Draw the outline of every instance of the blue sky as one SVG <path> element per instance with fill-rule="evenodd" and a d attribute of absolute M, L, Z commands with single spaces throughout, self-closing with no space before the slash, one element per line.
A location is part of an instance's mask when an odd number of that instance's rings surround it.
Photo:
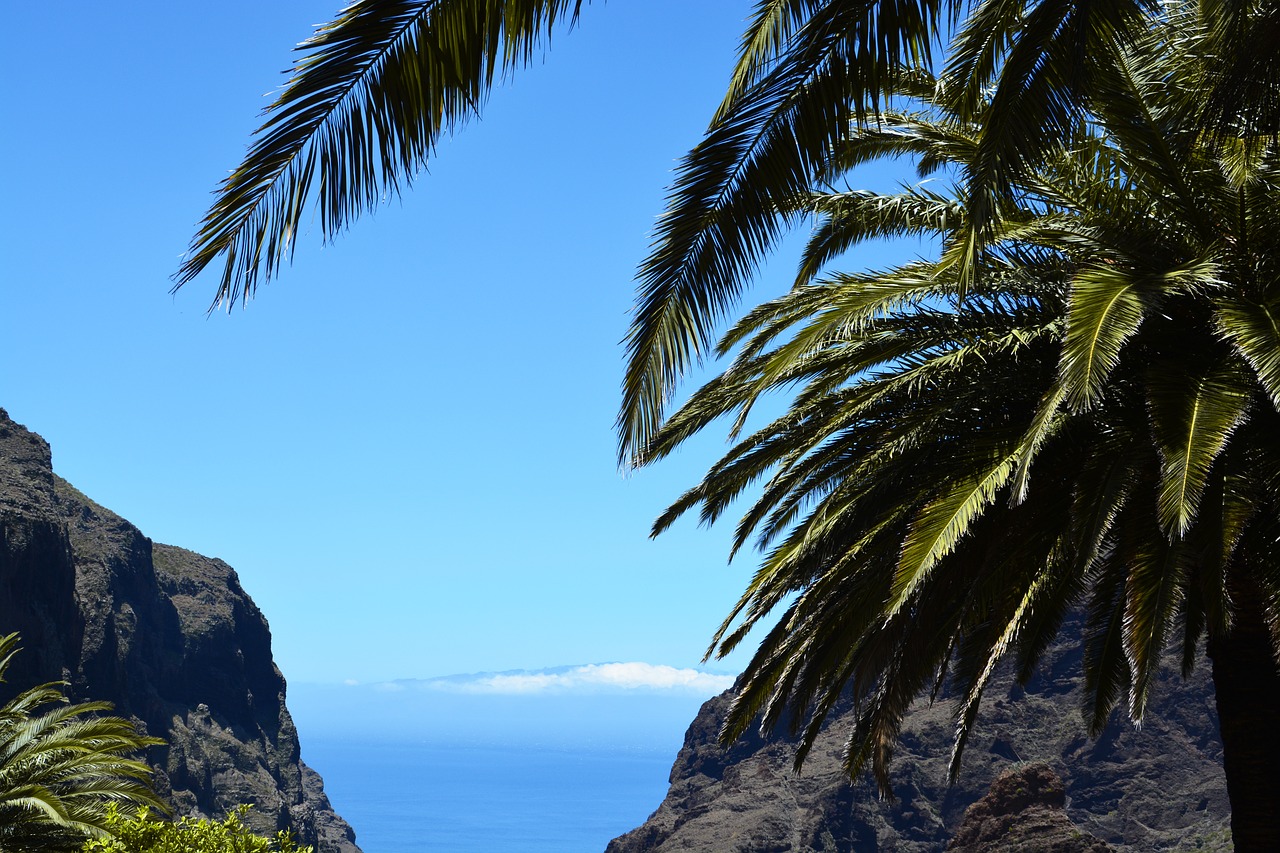
<path fill-rule="evenodd" d="M 677 159 L 696 141 L 722 91 L 749 2 L 738 0 L 617 0 L 589 5 L 576 32 L 558 34 L 550 54 L 495 94 L 482 119 L 442 145 L 439 156 L 410 191 L 323 248 L 317 232 L 302 235 L 295 263 L 242 310 L 206 316 L 215 283 L 212 274 L 169 296 L 171 276 L 218 179 L 236 164 L 295 44 L 337 10 L 333 2 L 21 4 L 8 9 L 6 130 L 0 137 L 7 187 L 0 244 L 6 306 L 0 325 L 5 364 L 0 406 L 53 444 L 55 469 L 92 498 L 133 521 L 150 537 L 228 560 L 271 622 L 277 661 L 291 682 L 381 681 L 613 661 L 692 667 L 754 569 L 753 554 L 726 565 L 728 525 L 707 532 L 689 521 L 651 542 L 648 525 L 723 449 L 723 436 L 707 437 L 655 469 L 624 476 L 615 465 L 613 428 L 633 279 Z M 753 300 L 787 286 L 787 258 L 767 269 Z M 741 653 L 711 668 L 732 673 L 746 660 Z"/>

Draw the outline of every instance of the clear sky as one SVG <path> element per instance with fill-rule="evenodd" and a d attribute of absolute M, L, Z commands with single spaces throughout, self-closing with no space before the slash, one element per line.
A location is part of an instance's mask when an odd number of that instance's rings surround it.
<path fill-rule="evenodd" d="M 755 567 L 752 553 L 726 564 L 729 524 L 708 532 L 690 521 L 651 542 L 648 525 L 723 449 L 722 436 L 708 437 L 656 469 L 625 476 L 615 466 L 614 426 L 633 279 L 677 160 L 696 140 L 723 92 L 748 0 L 614 0 L 587 6 L 577 31 L 559 33 L 547 57 L 495 93 L 481 120 L 447 142 L 413 189 L 323 248 L 318 233 L 303 234 L 295 263 L 242 310 L 206 316 L 215 284 L 212 274 L 169 296 L 170 279 L 218 180 L 240 159 L 268 92 L 283 82 L 293 46 L 338 10 L 334 1 L 144 3 L 25 3 L 6 8 L 5 109 L 0 145 L 6 185 L 0 241 L 2 379 L 0 407 L 53 444 L 55 470 L 95 500 L 131 520 L 152 538 L 226 559 L 269 619 L 278 663 L 292 682 L 373 681 L 616 661 L 692 667 Z M 790 267 L 783 261 L 768 270 L 755 300 L 786 287 Z M 741 653 L 711 669 L 734 673 L 746 659 Z"/>

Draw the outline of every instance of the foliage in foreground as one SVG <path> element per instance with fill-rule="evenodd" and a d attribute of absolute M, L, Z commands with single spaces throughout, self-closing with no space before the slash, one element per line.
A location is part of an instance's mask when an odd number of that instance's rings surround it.
<path fill-rule="evenodd" d="M 758 545 L 764 562 L 715 639 L 712 654 L 727 654 L 757 625 L 768 631 L 742 676 L 723 736 L 730 741 L 762 718 L 766 731 L 785 721 L 799 737 L 799 764 L 835 703 L 852 695 L 857 719 L 844 756 L 851 774 L 869 765 L 888 795 L 888 764 L 905 714 L 919 696 L 957 695 L 953 776 L 991 675 L 1007 659 L 1025 682 L 1070 611 L 1084 609 L 1085 716 L 1097 734 L 1120 703 L 1140 722 L 1166 647 L 1181 648 L 1184 674 L 1205 654 L 1212 661 L 1236 850 L 1280 850 L 1280 813 L 1269 777 L 1280 758 L 1274 711 L 1280 699 L 1275 643 L 1280 632 L 1280 228 L 1280 151 L 1274 137 L 1207 133 L 1188 104 L 1209 98 L 1211 37 L 1195 4 L 1174 4 L 1141 38 L 1115 46 L 1115 65 L 1095 68 L 1089 112 L 997 200 L 991 240 L 968 262 L 973 226 L 972 161 L 1000 117 L 994 100 L 970 118 L 952 99 L 965 80 L 919 72 L 918 84 L 906 80 L 883 113 L 831 157 L 830 187 L 859 165 L 904 156 L 945 181 L 892 193 L 820 191 L 795 203 L 818 218 L 795 289 L 749 313 L 725 335 L 719 351 L 734 360 L 662 425 L 640 461 L 656 461 L 724 418 L 733 418 L 733 448 L 656 523 L 656 533 L 690 510 L 711 524 L 757 487 L 738 526 L 734 548 Z M 827 272 L 827 263 L 867 240 L 916 234 L 936 239 L 940 256 L 870 273 Z M 770 394 L 791 397 L 784 414 L 752 432 L 747 425 L 753 406 Z"/>
<path fill-rule="evenodd" d="M 48 683 L 24 691 L 0 707 L 0 850 L 7 852 L 75 850 L 88 838 L 105 832 L 108 813 L 133 812 L 141 808 L 166 809 L 150 788 L 151 767 L 127 756 L 163 741 L 139 735 L 130 720 L 112 716 L 98 716 L 113 709 L 108 702 L 69 703 L 59 683 Z M 17 651 L 18 634 L 0 637 L 0 682 Z"/>
<path fill-rule="evenodd" d="M 115 837 L 94 839 L 83 844 L 82 853 L 313 853 L 311 846 L 299 846 L 288 832 L 279 832 L 272 838 L 255 835 L 241 820 L 250 808 L 245 804 L 233 811 L 221 822 L 187 817 L 175 822 L 154 820 L 145 809 L 136 817 L 127 817 L 112 807 L 107 816 L 107 830 Z"/>
<path fill-rule="evenodd" d="M 1206 95 L 1201 31 L 1191 8 L 1124 48 L 1111 72 L 1098 71 L 1091 109 L 1047 160 L 1001 197 L 996 241 L 982 250 L 976 278 L 963 265 L 971 203 L 963 187 L 816 194 L 800 201 L 819 216 L 795 289 L 746 315 L 726 336 L 720 350 L 737 358 L 663 425 L 642 461 L 653 462 L 727 415 L 740 430 L 756 401 L 771 393 L 794 395 L 784 415 L 744 437 L 655 526 L 658 533 L 691 509 L 711 524 L 756 482 L 764 486 L 739 523 L 735 548 L 757 543 L 765 562 L 716 637 L 713 653 L 728 653 L 756 626 L 772 626 L 747 669 L 725 734 L 736 737 L 763 713 L 766 729 L 785 719 L 802 731 L 800 761 L 829 710 L 850 690 L 860 713 L 846 756 L 851 773 L 871 763 L 888 792 L 887 766 L 901 720 L 916 697 L 958 688 L 954 774 L 988 680 L 1007 654 L 1026 680 L 1069 610 L 1085 607 L 1086 716 L 1097 733 L 1120 702 L 1140 721 L 1165 647 L 1175 642 L 1189 672 L 1206 637 L 1220 696 L 1223 643 L 1248 631 L 1265 659 L 1276 630 L 1280 400 L 1279 151 L 1273 141 L 1208 137 L 1184 102 Z M 833 157 L 831 184 L 852 167 L 886 157 L 913 156 L 926 172 L 946 165 L 962 177 L 996 114 L 991 104 L 969 122 L 945 99 L 962 82 L 921 73 L 919 84 L 895 94 L 902 111 L 887 110 Z M 823 273 L 826 261 L 869 239 L 928 234 L 942 246 L 941 259 L 859 274 Z"/>

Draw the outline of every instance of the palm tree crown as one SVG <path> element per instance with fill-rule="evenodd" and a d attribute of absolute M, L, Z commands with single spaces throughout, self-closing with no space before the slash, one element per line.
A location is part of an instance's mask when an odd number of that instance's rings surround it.
<path fill-rule="evenodd" d="M 810 193 L 780 215 L 812 210 L 819 217 L 793 291 L 750 312 L 723 338 L 719 351 L 735 360 L 658 429 L 640 457 L 655 462 L 723 415 L 736 415 L 737 430 L 761 396 L 796 389 L 786 413 L 743 438 L 656 523 L 655 533 L 694 507 L 711 523 L 753 483 L 764 483 L 737 527 L 736 547 L 753 540 L 767 553 L 762 566 L 718 634 L 711 652 L 726 654 L 755 626 L 772 623 L 747 669 L 724 734 L 733 739 L 762 715 L 766 730 L 787 717 L 800 736 L 799 764 L 832 705 L 850 689 L 859 713 L 846 758 L 851 773 L 870 762 L 887 793 L 887 766 L 902 716 L 917 697 L 950 684 L 958 697 L 954 775 L 988 677 L 1009 653 L 1024 680 L 1070 610 L 1084 605 L 1087 714 L 1096 732 L 1123 698 L 1133 719 L 1141 719 L 1163 649 L 1176 633 L 1188 671 L 1206 637 L 1220 697 L 1231 691 L 1228 648 L 1245 636 L 1261 645 L 1262 680 L 1276 681 L 1274 636 L 1279 636 L 1280 402 L 1280 154 L 1274 141 L 1204 129 L 1184 104 L 1207 93 L 1203 54 L 1190 48 L 1211 36 L 1189 7 L 1152 27 L 1095 75 L 1088 114 L 1005 186 L 988 218 L 989 236 L 970 258 L 974 201 L 968 176 L 997 108 L 994 96 L 971 111 L 955 108 L 956 79 L 919 74 L 884 111 L 833 151 L 825 179 L 879 156 L 911 154 L 928 170 L 949 165 L 961 181 L 947 193 L 909 187 L 898 194 Z M 863 274 L 821 274 L 829 260 L 866 239 L 905 233 L 932 233 L 941 258 Z M 1276 828 L 1260 840 L 1237 825 L 1237 849 L 1270 849 Z M 1242 788 L 1267 785 L 1232 783 L 1233 744 L 1226 744 L 1233 807 L 1245 818 Z"/>

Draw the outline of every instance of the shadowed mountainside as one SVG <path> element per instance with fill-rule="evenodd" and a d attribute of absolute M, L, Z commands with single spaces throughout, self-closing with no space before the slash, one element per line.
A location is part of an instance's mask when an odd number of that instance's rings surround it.
<path fill-rule="evenodd" d="M 1065 784 L 1066 817 L 1080 830 L 1124 851 L 1230 850 L 1230 810 L 1222 769 L 1216 710 L 1208 665 L 1200 666 L 1187 683 L 1178 678 L 1176 659 L 1168 658 L 1142 727 L 1137 730 L 1118 710 L 1100 739 L 1089 740 L 1079 710 L 1082 703 L 1079 627 L 1068 622 L 1024 691 L 1008 673 L 996 677 L 986 692 L 979 724 L 967 747 L 960 780 L 949 788 L 945 778 L 954 732 L 951 702 L 919 703 L 906 718 L 891 769 L 896 802 L 881 802 L 868 775 L 851 782 L 842 767 L 843 748 L 852 726 L 851 708 L 838 709 L 830 718 L 799 775 L 793 773 L 794 742 L 783 735 L 764 739 L 754 733 L 725 750 L 716 743 L 732 692 L 708 700 L 689 729 L 671 772 L 668 796 L 643 825 L 610 843 L 606 853 L 666 853 L 674 850 L 725 853 L 845 853 L 941 851 L 960 826 L 966 809 L 980 799 L 1001 772 L 1030 761 L 1047 763 Z"/>
<path fill-rule="evenodd" d="M 226 563 L 171 546 L 154 544 L 130 523 L 88 499 L 53 473 L 48 443 L 16 423 L 0 408 L 0 632 L 20 631 L 22 648 L 1 688 L 11 694 L 35 683 L 64 679 L 74 700 L 105 699 L 168 745 L 151 749 L 146 758 L 156 769 L 157 790 L 172 801 L 179 813 L 218 817 L 241 803 L 253 804 L 246 821 L 260 832 L 292 827 L 297 836 L 323 853 L 359 853 L 352 830 L 331 808 L 319 776 L 301 761 L 297 734 L 285 703 L 285 681 L 272 659 L 268 624 Z"/>

